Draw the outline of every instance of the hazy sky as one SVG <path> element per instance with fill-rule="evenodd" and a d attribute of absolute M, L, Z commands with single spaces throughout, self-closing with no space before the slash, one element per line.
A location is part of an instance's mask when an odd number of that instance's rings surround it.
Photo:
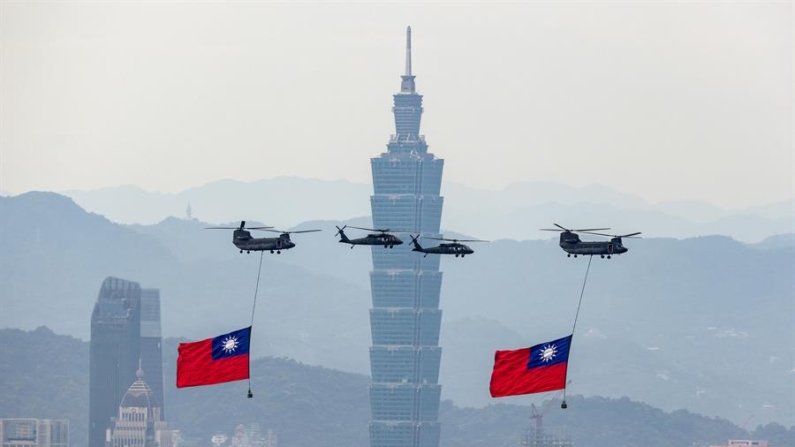
<path fill-rule="evenodd" d="M 406 24 L 413 27 L 414 72 L 426 105 L 422 129 L 434 153 L 446 160 L 445 180 L 494 189 L 516 181 L 551 181 L 574 185 L 601 183 L 654 201 L 700 199 L 733 208 L 792 198 L 793 193 L 793 2 L 684 2 L 336 3 L 241 3 L 65 2 L 41 3 L 1 1 L 0 6 L 0 191 L 89 189 L 133 183 L 149 190 L 174 192 L 223 178 L 251 180 L 285 175 L 370 182 L 369 158 L 380 154 L 394 129 L 390 105 L 403 69 Z"/>

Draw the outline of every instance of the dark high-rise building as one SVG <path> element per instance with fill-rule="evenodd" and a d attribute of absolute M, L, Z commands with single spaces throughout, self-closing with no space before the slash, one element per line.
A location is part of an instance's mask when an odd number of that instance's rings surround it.
<path fill-rule="evenodd" d="M 374 246 L 372 250 L 373 268 L 371 275 L 372 307 L 370 314 L 373 345 L 370 349 L 371 374 L 370 397 L 371 406 L 370 447 L 438 447 L 440 434 L 438 415 L 441 387 L 438 381 L 441 351 L 438 345 L 441 317 L 439 303 L 442 275 L 439 271 L 439 256 L 424 257 L 411 251 L 411 245 L 407 243 L 390 249 Z M 391 136 L 386 152 L 371 160 L 374 190 L 371 202 L 374 228 L 387 228 L 399 233 L 403 240 L 410 241 L 409 234 L 439 235 L 443 198 L 439 196 L 444 162 L 428 152 L 428 146 L 420 132 L 422 96 L 417 93 L 411 67 L 411 29 L 407 28 L 406 69 L 402 79 L 400 93 L 394 95 L 394 113 L 396 134 Z"/>
<path fill-rule="evenodd" d="M 136 372 L 141 351 L 141 289 L 138 283 L 112 277 L 108 277 L 103 281 L 91 318 L 89 422 L 89 447 L 105 447 L 106 430 L 111 419 L 117 412 L 119 403 L 129 387 L 136 379 Z"/>
<path fill-rule="evenodd" d="M 147 372 L 147 382 L 160 408 L 160 415 L 165 419 L 164 386 L 162 352 L 161 341 L 160 294 L 158 289 L 142 288 L 141 293 L 141 329 L 140 356 L 142 369 Z"/>

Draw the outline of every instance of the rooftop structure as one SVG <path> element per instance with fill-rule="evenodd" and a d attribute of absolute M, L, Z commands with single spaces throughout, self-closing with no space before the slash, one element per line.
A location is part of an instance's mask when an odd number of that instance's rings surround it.
<path fill-rule="evenodd" d="M 136 373 L 136 379 L 124 395 L 118 407 L 117 416 L 111 419 L 110 424 L 106 432 L 106 447 L 175 447 L 176 438 L 168 428 L 167 423 L 162 419 L 161 408 L 154 395 L 153 391 L 144 380 L 144 374 L 139 361 L 139 367 Z"/>

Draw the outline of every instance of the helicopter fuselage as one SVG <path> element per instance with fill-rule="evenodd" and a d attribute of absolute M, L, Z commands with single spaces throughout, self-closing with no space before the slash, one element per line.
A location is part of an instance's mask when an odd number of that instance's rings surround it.
<path fill-rule="evenodd" d="M 622 238 L 613 238 L 609 241 L 601 242 L 603 241 L 585 242 L 581 241 L 576 234 L 563 232 L 561 235 L 559 244 L 562 249 L 570 255 L 597 255 L 610 257 L 614 254 L 620 254 L 625 253 L 629 250 L 622 245 Z"/>
<path fill-rule="evenodd" d="M 435 247 L 424 248 L 415 243 L 415 246 L 412 251 L 424 253 L 427 257 L 427 254 L 454 255 L 462 258 L 466 255 L 475 253 L 473 249 L 466 245 L 458 243 L 445 244 L 441 244 Z"/>
<path fill-rule="evenodd" d="M 389 234 L 369 234 L 363 238 L 350 239 L 342 233 L 341 234 L 340 243 L 346 243 L 351 245 L 352 247 L 356 245 L 383 246 L 386 248 L 392 248 L 396 245 L 402 245 L 403 241 L 396 236 Z"/>
<path fill-rule="evenodd" d="M 277 237 L 253 238 L 248 231 L 242 230 L 236 230 L 233 235 L 233 244 L 239 249 L 241 253 L 244 251 L 248 252 L 253 251 L 268 251 L 275 252 L 280 254 L 281 250 L 286 250 L 295 247 L 295 243 L 292 242 L 288 234 L 282 234 Z"/>

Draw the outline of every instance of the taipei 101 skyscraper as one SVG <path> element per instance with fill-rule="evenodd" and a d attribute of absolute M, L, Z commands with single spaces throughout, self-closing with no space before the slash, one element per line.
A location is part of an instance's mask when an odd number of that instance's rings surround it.
<path fill-rule="evenodd" d="M 411 251 L 410 234 L 439 235 L 443 199 L 440 195 L 443 161 L 428 152 L 428 146 L 420 132 L 423 96 L 417 93 L 411 63 L 411 27 L 407 28 L 406 65 L 399 93 L 394 95 L 394 113 L 396 132 L 390 139 L 385 153 L 371 160 L 374 190 L 371 203 L 374 228 L 389 229 L 407 243 L 388 249 L 378 246 L 372 248 L 373 270 L 371 274 L 372 307 L 370 316 L 373 345 L 370 349 L 371 377 L 370 393 L 371 421 L 369 426 L 371 447 L 438 447 L 440 435 L 438 416 L 441 388 L 438 382 L 441 353 L 439 342 L 441 315 L 439 304 L 442 275 L 439 271 L 439 256 L 433 255 L 426 257 Z"/>

